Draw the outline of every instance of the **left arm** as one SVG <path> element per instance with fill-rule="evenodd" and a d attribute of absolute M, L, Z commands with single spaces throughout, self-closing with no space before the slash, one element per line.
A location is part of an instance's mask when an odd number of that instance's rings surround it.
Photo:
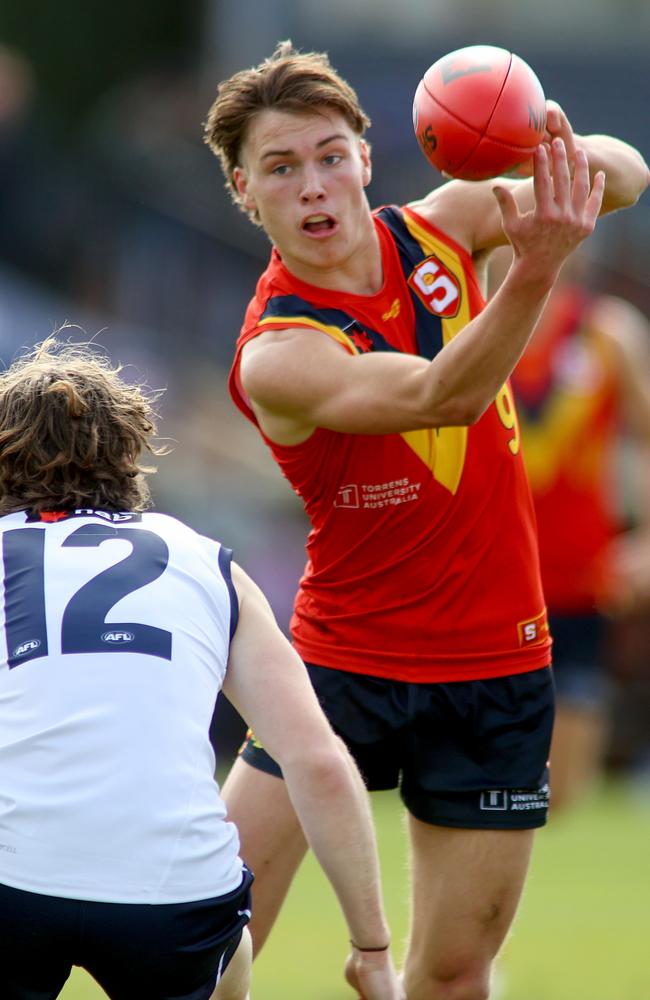
<path fill-rule="evenodd" d="M 601 215 L 634 205 L 650 182 L 650 171 L 639 151 L 625 142 L 612 136 L 598 134 L 583 136 L 574 133 L 566 115 L 558 104 L 550 100 L 547 104 L 547 136 L 550 141 L 556 135 L 564 140 L 571 162 L 577 148 L 583 149 L 587 156 L 592 177 L 600 170 L 604 171 L 606 179 Z"/>
<path fill-rule="evenodd" d="M 478 182 L 451 180 L 435 189 L 423 199 L 410 206 L 426 219 L 447 233 L 474 255 L 509 243 L 503 229 L 501 216 L 492 194 L 495 184 L 512 192 L 520 212 L 525 213 L 532 209 L 535 199 L 533 179 L 529 177 L 516 179 L 502 177 Z M 572 170 L 577 149 L 583 150 L 587 157 L 591 182 L 601 170 L 605 175 L 605 188 L 600 215 L 634 205 L 650 183 L 650 170 L 638 150 L 619 139 L 605 135 L 576 135 L 567 117 L 558 104 L 548 100 L 546 145 L 558 136 L 564 143 Z"/>
<path fill-rule="evenodd" d="M 383 910 L 378 853 L 369 798 L 356 764 L 340 739 L 333 732 L 319 704 L 303 663 L 278 627 L 266 597 L 241 568 L 232 563 L 232 579 L 239 598 L 239 619 L 231 645 L 223 691 L 282 769 L 287 790 L 308 841 L 335 892 L 348 925 L 349 938 L 358 946 L 346 963 L 347 980 L 359 986 L 367 1000 L 404 1000 L 389 947 L 390 933 Z"/>

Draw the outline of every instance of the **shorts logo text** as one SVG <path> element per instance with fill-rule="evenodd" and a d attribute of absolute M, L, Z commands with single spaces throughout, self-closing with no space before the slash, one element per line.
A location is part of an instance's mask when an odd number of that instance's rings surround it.
<path fill-rule="evenodd" d="M 493 790 L 481 793 L 480 804 L 480 809 L 488 811 L 505 811 L 508 807 L 508 792 L 504 790 Z"/>
<path fill-rule="evenodd" d="M 503 811 L 516 812 L 536 810 L 544 810 L 548 807 L 550 795 L 548 783 L 536 790 L 519 789 L 505 790 L 506 789 L 485 791 L 480 794 L 479 808 L 483 811 Z"/>

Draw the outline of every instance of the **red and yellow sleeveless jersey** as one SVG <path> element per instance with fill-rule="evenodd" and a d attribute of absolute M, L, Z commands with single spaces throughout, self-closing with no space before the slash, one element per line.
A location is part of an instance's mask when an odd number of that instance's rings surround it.
<path fill-rule="evenodd" d="M 583 290 L 570 286 L 556 292 L 540 327 L 515 371 L 512 381 L 521 423 L 523 448 L 536 510 L 543 584 L 549 610 L 560 613 L 589 612 L 606 590 L 608 571 L 606 556 L 608 545 L 619 529 L 613 508 L 612 451 L 618 428 L 619 399 L 617 381 L 608 343 L 589 322 L 593 301 Z"/>
<path fill-rule="evenodd" d="M 291 628 L 295 646 L 305 660 L 321 665 L 410 682 L 456 681 L 512 674 L 548 665 L 550 641 L 540 580 L 533 509 L 519 446 L 519 430 L 510 388 L 507 384 L 476 425 L 380 435 L 345 434 L 318 427 L 306 442 L 289 448 L 266 441 L 277 463 L 303 501 L 312 526 L 307 543 L 308 562 L 299 587 Z M 370 351 L 403 352 L 432 359 L 484 305 L 471 258 L 464 249 L 408 208 L 384 207 L 374 214 L 383 260 L 384 286 L 375 296 L 363 296 L 324 290 L 293 278 L 275 251 L 246 313 L 230 378 L 231 395 L 246 417 L 256 422 L 238 377 L 241 347 L 248 341 L 268 329 L 299 328 L 334 338 L 353 356 Z"/>

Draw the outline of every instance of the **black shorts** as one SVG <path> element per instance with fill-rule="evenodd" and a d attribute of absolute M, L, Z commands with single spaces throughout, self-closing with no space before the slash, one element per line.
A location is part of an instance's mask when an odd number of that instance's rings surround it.
<path fill-rule="evenodd" d="M 241 886 L 224 896 L 181 904 L 131 904 L 91 902 L 32 893 L 0 884 L 0 996 L 5 1000 L 52 1000 L 59 995 L 74 965 L 87 969 L 112 1000 L 208 1000 L 237 948 L 250 917 L 252 874 L 245 869 Z"/>
<path fill-rule="evenodd" d="M 583 614 L 563 614 L 549 613 L 548 619 L 550 632 L 553 637 L 553 670 L 557 702 L 568 707 L 596 711 L 605 709 L 610 695 L 610 683 L 605 661 L 604 649 L 606 626 L 605 617 L 594 611 Z"/>
<path fill-rule="evenodd" d="M 554 714 L 553 680 L 550 667 L 506 677 L 448 683 L 416 684 L 368 676 L 306 664 L 319 701 L 335 732 L 346 742 L 370 791 L 399 787 L 403 803 L 416 818 L 432 824 L 462 828 L 536 828 L 546 823 L 549 802 L 548 761 Z M 241 751 L 244 760 L 256 768 L 281 777 L 280 769 L 251 733 Z"/>

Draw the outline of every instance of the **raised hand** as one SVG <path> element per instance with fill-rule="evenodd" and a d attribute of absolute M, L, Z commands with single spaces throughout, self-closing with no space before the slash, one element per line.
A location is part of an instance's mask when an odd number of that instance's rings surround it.
<path fill-rule="evenodd" d="M 573 177 L 565 143 L 561 138 L 553 138 L 549 152 L 543 143 L 534 153 L 534 182 L 535 204 L 530 211 L 521 213 L 511 190 L 497 184 L 492 188 L 500 209 L 503 228 L 513 248 L 515 260 L 526 261 L 532 277 L 537 273 L 557 273 L 566 257 L 587 237 L 592 233 L 601 208 L 605 183 L 605 172 L 599 171 L 591 183 L 587 157 L 582 149 L 575 149 Z"/>

